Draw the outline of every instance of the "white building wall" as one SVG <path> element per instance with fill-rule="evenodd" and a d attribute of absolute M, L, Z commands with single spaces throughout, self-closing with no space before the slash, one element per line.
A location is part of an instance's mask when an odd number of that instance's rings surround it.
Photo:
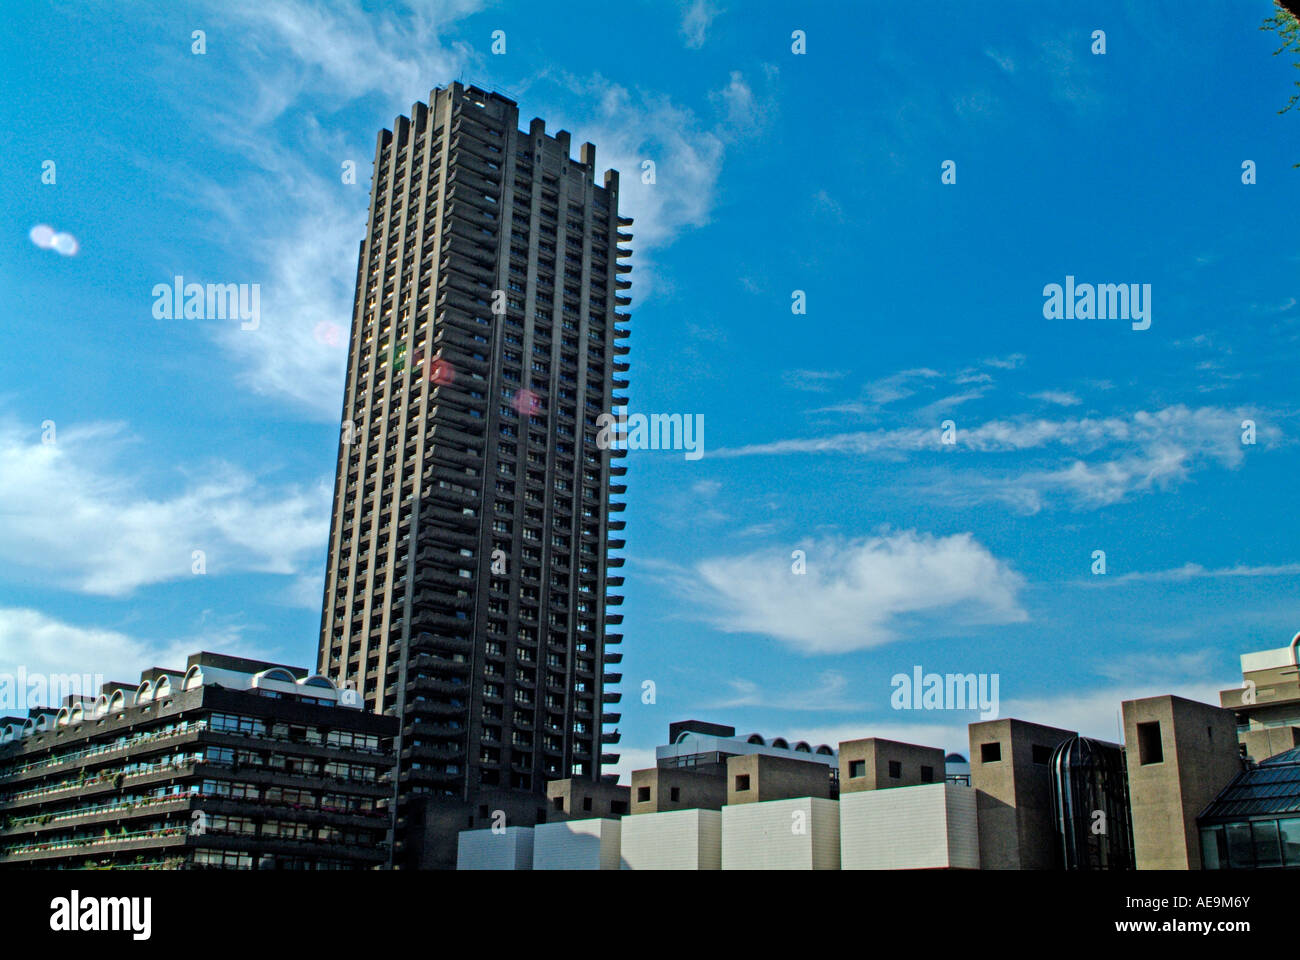
<path fill-rule="evenodd" d="M 620 868 L 620 820 L 598 818 L 575 821 L 568 821 L 540 824 L 534 828 L 533 849 L 533 870 L 616 870 Z"/>
<path fill-rule="evenodd" d="M 533 862 L 533 827 L 507 827 L 501 832 L 495 833 L 490 829 L 468 830 L 459 832 L 458 843 L 457 870 L 531 870 Z"/>
<path fill-rule="evenodd" d="M 968 787 L 943 783 L 935 783 L 842 794 L 840 800 L 841 830 L 841 869 L 931 869 L 955 867 L 978 868 L 978 837 L 976 825 L 974 791 Z"/>
<path fill-rule="evenodd" d="M 799 798 L 724 806 L 721 812 L 722 842 L 721 867 L 725 870 L 759 870 L 840 869 L 840 821 L 837 801 L 820 798 Z"/>
<path fill-rule="evenodd" d="M 716 870 L 721 868 L 721 812 L 716 810 L 686 809 L 634 815 L 621 819 L 622 865 L 624 869 L 667 870 Z"/>
<path fill-rule="evenodd" d="M 952 868 L 979 870 L 979 851 L 977 813 L 977 806 L 974 789 L 960 785 L 946 784 L 946 807 L 948 822 L 949 863 Z"/>

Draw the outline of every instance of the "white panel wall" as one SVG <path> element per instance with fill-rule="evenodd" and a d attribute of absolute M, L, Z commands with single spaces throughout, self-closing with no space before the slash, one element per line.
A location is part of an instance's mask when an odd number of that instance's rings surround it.
<path fill-rule="evenodd" d="M 943 783 L 930 784 L 847 793 L 840 797 L 841 869 L 917 869 L 958 867 L 978 869 L 978 838 L 976 826 L 974 792 L 971 788 Z"/>
<path fill-rule="evenodd" d="M 616 819 L 590 819 L 540 824 L 534 828 L 533 849 L 533 870 L 616 870 L 620 868 L 620 821 Z"/>
<path fill-rule="evenodd" d="M 722 870 L 761 870 L 838 869 L 840 864 L 840 820 L 837 801 L 819 798 L 801 798 L 723 806 L 721 813 L 722 839 Z"/>
<path fill-rule="evenodd" d="M 975 791 L 969 787 L 946 784 L 946 791 L 948 826 L 949 859 L 951 868 L 979 869 L 979 849 Z"/>
<path fill-rule="evenodd" d="M 623 869 L 666 870 L 716 870 L 721 868 L 721 812 L 716 810 L 687 809 L 671 811 L 633 815 L 620 820 Z"/>
<path fill-rule="evenodd" d="M 460 832 L 458 839 L 457 870 L 532 870 L 534 833 L 531 827 L 508 827 L 498 834 L 490 829 L 468 830 Z"/>

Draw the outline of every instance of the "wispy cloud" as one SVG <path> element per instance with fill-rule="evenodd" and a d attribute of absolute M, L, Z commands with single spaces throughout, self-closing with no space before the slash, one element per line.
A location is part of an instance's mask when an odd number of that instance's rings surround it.
<path fill-rule="evenodd" d="M 1079 405 L 1081 401 L 1074 393 L 1064 391 L 1048 390 L 1029 395 L 1032 399 L 1036 399 L 1046 403 L 1066 407 Z"/>
<path fill-rule="evenodd" d="M 914 489 L 956 505 L 999 500 L 1025 513 L 1038 512 L 1056 495 L 1066 495 L 1077 508 L 1093 508 L 1119 502 L 1132 494 L 1168 488 L 1186 479 L 1194 470 L 1211 463 L 1235 470 L 1245 458 L 1241 424 L 1248 418 L 1257 422 L 1257 446 L 1260 450 L 1285 441 L 1279 427 L 1259 411 L 1247 408 L 1191 407 L 1177 405 L 1154 411 L 1098 418 L 993 420 L 973 426 L 959 426 L 952 445 L 944 445 L 940 426 L 881 429 L 775 441 L 712 451 L 716 458 L 822 454 L 897 458 L 923 452 L 961 451 L 984 454 L 1005 454 L 1041 451 L 1056 461 L 990 475 L 962 469 L 928 485 L 919 483 Z M 1111 450 L 1104 458 L 1082 458 Z"/>
<path fill-rule="evenodd" d="M 378 101 L 385 125 L 436 86 L 483 66 L 483 53 L 454 38 L 460 23 L 484 5 L 470 0 L 451 0 L 400 7 L 380 13 L 353 1 L 325 7 L 290 0 L 276 5 L 244 2 L 212 9 L 217 22 L 229 24 L 243 70 L 232 79 L 245 94 L 233 99 L 211 93 L 213 121 L 205 127 L 219 146 L 254 166 L 250 174 L 226 183 L 199 182 L 196 189 L 204 203 L 228 222 L 231 233 L 256 262 L 253 268 L 264 288 L 262 328 L 252 332 L 224 326 L 213 334 L 241 364 L 243 385 L 321 421 L 337 418 L 351 311 L 353 275 L 336 267 L 354 260 L 365 222 L 367 173 L 374 130 L 359 144 L 334 116 L 350 103 Z M 613 84 L 600 75 L 581 76 L 546 70 L 523 82 L 528 97 L 520 111 L 536 110 L 552 129 L 563 127 L 598 146 L 601 166 L 620 170 L 621 211 L 634 217 L 636 282 L 631 292 L 638 301 L 665 282 L 656 269 L 653 256 L 685 230 L 707 224 L 715 203 L 718 179 L 728 146 L 761 132 L 774 116 L 776 68 L 769 63 L 748 75 L 733 70 L 709 97 L 715 117 L 702 117 L 660 93 Z M 718 9 L 703 2 L 685 11 L 693 36 L 702 38 Z M 356 162 L 358 184 L 343 185 L 339 172 L 344 159 Z M 646 160 L 655 163 L 654 182 L 643 182 Z M 569 116 L 574 102 L 583 104 L 580 115 Z"/>
<path fill-rule="evenodd" d="M 844 377 L 844 371 L 822 371 L 797 369 L 782 373 L 782 379 L 786 386 L 801 391 L 821 393 L 826 392 L 830 389 L 832 383 Z"/>
<path fill-rule="evenodd" d="M 715 703 L 706 704 L 704 708 L 717 710 L 756 707 L 792 711 L 841 711 L 862 710 L 863 703 L 844 696 L 851 688 L 849 678 L 835 671 L 826 671 L 820 675 L 815 686 L 799 690 L 776 692 L 764 689 L 759 683 L 739 677 L 725 682 L 731 689 L 731 695 Z"/>
<path fill-rule="evenodd" d="M 707 39 L 707 33 L 714 20 L 722 11 L 721 6 L 712 0 L 686 0 L 682 4 L 681 34 L 686 47 L 696 49 L 702 48 Z"/>
<path fill-rule="evenodd" d="M 1166 583 L 1210 579 L 1276 577 L 1300 576 L 1300 562 L 1292 563 L 1261 565 L 1238 565 L 1220 568 L 1207 568 L 1199 564 L 1189 562 L 1180 567 L 1156 571 L 1136 571 L 1116 576 L 1092 577 L 1079 581 L 1081 585 L 1103 587 L 1139 582 Z"/>

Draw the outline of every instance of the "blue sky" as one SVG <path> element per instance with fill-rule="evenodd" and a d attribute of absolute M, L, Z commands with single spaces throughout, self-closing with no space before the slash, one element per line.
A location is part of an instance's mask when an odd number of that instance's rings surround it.
<path fill-rule="evenodd" d="M 622 170 L 625 212 L 635 216 L 631 411 L 703 414 L 706 456 L 639 450 L 629 453 L 622 770 L 647 764 L 669 721 L 693 717 L 819 742 L 875 734 L 963 749 L 969 713 L 891 710 L 891 676 L 913 670 L 998 674 L 1002 713 L 1113 738 L 1120 699 L 1173 691 L 1208 700 L 1235 680 L 1240 652 L 1284 645 L 1300 626 L 1295 499 L 1300 257 L 1300 114 L 1279 115 L 1295 73 L 1260 27 L 1269 3 L 1091 5 L 665 2 L 519 4 L 465 1 L 423 4 L 25 5 L 10 11 L 0 50 L 5 138 L 0 203 L 0 671 L 98 672 L 125 679 L 203 647 L 305 664 L 314 661 L 350 307 L 376 133 L 436 85 L 460 78 L 513 96 L 522 112 L 597 145 L 600 164 Z M 154 319 L 152 288 L 178 274 L 196 282 L 260 284 L 262 322 Z M 1151 284 L 1151 328 L 1116 319 L 1044 320 L 1043 288 L 1070 275 L 1082 282 Z M 75 256 L 40 247 L 28 235 L 40 223 L 77 238 Z M 639 182 L 642 160 L 655 161 L 655 183 Z M 792 53 L 792 31 L 806 31 L 807 53 Z M 940 443 L 942 421 L 954 421 L 957 443 Z M 490 53 L 494 30 L 505 30 L 506 54 Z M 1106 54 L 1091 53 L 1093 30 L 1105 30 Z M 794 290 L 807 295 L 807 314 L 791 313 Z M 1106 575 L 1091 573 L 1095 550 L 1106 551 Z M 1256 422 L 1257 443 L 1241 443 L 1245 419 Z M 192 550 L 204 550 L 206 574 L 192 573 Z M 205 31 L 206 54 L 192 53 L 192 31 Z M 792 551 L 805 551 L 806 574 L 792 573 Z"/>

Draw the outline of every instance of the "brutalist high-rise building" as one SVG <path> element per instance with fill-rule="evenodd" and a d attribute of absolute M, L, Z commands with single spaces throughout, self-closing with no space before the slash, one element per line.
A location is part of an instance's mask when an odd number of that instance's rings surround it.
<path fill-rule="evenodd" d="M 368 231 L 360 249 L 319 652 L 321 673 L 361 691 L 368 709 L 401 717 L 395 867 L 454 867 L 457 831 L 498 822 L 524 826 L 546 817 L 546 781 L 571 777 L 600 780 L 617 721 L 618 645 L 618 589 L 622 527 L 624 452 L 598 448 L 598 416 L 626 402 L 627 306 L 629 218 L 618 216 L 618 172 L 610 170 L 598 182 L 592 143 L 573 160 L 567 131 L 548 136 L 540 118 L 521 131 L 515 101 L 456 83 L 438 89 L 378 136 Z"/>

